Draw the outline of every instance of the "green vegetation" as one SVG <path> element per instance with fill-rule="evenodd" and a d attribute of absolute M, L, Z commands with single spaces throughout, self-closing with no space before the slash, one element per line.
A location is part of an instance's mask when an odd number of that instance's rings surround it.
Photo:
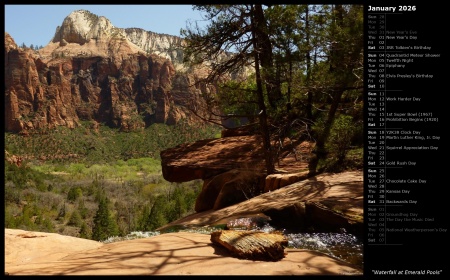
<path fill-rule="evenodd" d="M 58 127 L 53 130 L 45 130 L 39 131 L 31 137 L 24 137 L 11 133 L 5 133 L 5 150 L 14 155 L 25 155 L 34 165 L 41 161 L 61 164 L 69 162 L 85 165 L 103 164 L 123 160 L 136 159 L 144 157 L 150 157 L 158 160 L 160 151 L 184 143 L 193 142 L 200 139 L 213 138 L 221 131 L 217 126 L 190 127 L 184 120 L 172 126 L 162 124 L 154 124 L 140 131 L 124 133 L 102 124 L 97 131 L 93 130 L 90 122 L 82 122 L 80 126 L 70 130 L 65 127 Z"/>
<path fill-rule="evenodd" d="M 97 240 L 104 240 L 113 236 L 123 236 L 136 231 L 153 231 L 169 222 L 173 221 L 194 212 L 195 201 L 201 189 L 201 181 L 197 180 L 180 184 L 166 182 L 162 176 L 159 151 L 186 142 L 192 142 L 200 139 L 213 138 L 220 131 L 215 127 L 191 128 L 185 124 L 171 126 L 155 124 L 143 131 L 125 133 L 106 127 L 101 127 L 97 133 L 83 126 L 72 130 L 62 127 L 56 130 L 26 137 L 5 133 L 5 148 L 10 153 L 25 159 L 20 167 L 5 161 L 5 227 L 47 232 L 56 232 L 67 235 Z"/>

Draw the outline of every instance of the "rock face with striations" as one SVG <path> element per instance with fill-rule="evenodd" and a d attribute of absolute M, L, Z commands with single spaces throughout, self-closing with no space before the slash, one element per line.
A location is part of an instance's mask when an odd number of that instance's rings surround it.
<path fill-rule="evenodd" d="M 183 68 L 181 47 L 182 39 L 175 36 L 157 34 L 136 28 L 124 29 L 114 27 L 107 18 L 95 15 L 83 9 L 73 12 L 64 19 L 62 26 L 58 27 L 53 38 L 48 45 L 37 51 L 26 48 L 19 48 L 9 34 L 5 32 L 5 131 L 25 133 L 38 129 L 53 128 L 59 126 L 76 127 L 83 121 L 93 121 L 120 128 L 125 131 L 139 129 L 155 123 L 175 124 L 184 118 L 192 124 L 200 121 L 188 108 L 191 102 L 200 104 L 204 102 L 201 95 L 206 92 L 214 92 L 214 86 L 192 86 L 208 70 L 202 69 L 196 70 Z"/>
<path fill-rule="evenodd" d="M 186 143 L 160 152 L 163 177 L 168 181 L 173 182 L 183 182 L 198 179 L 203 179 L 203 185 L 202 190 L 197 198 L 194 211 L 199 212 L 214 209 L 220 209 L 238 203 L 261 193 L 264 188 L 264 180 L 265 176 L 264 171 L 264 155 L 261 143 L 262 141 L 259 135 L 242 135 L 211 139 L 200 140 L 193 143 Z"/>
<path fill-rule="evenodd" d="M 199 140 L 193 143 L 187 143 L 165 150 L 161 152 L 162 168 L 163 177 L 168 181 L 173 182 L 184 182 L 196 179 L 209 179 L 219 174 L 235 169 L 245 169 L 256 172 L 261 172 L 264 168 L 264 155 L 262 149 L 261 140 L 258 135 L 249 135 L 247 136 L 226 137 L 224 138 Z"/>

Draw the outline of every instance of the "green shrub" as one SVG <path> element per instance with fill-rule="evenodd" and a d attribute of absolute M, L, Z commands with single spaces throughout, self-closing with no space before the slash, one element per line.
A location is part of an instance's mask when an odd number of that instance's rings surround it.
<path fill-rule="evenodd" d="M 86 222 L 83 221 L 80 228 L 80 238 L 91 239 L 92 233 L 90 229 L 86 223 Z"/>
<path fill-rule="evenodd" d="M 73 187 L 75 186 L 71 187 L 67 195 L 67 200 L 73 202 L 77 200 L 79 198 L 83 196 L 83 195 L 82 191 L 80 187 Z"/>
<path fill-rule="evenodd" d="M 78 210 L 74 210 L 71 214 L 71 215 L 67 224 L 71 226 L 74 226 L 81 227 L 83 221 L 81 215 Z"/>
<path fill-rule="evenodd" d="M 331 129 L 329 139 L 326 146 L 329 153 L 329 155 L 323 164 L 326 170 L 332 172 L 340 172 L 348 168 L 347 164 L 345 164 L 347 155 L 351 149 L 352 139 L 356 138 L 357 134 L 361 133 L 362 129 L 362 123 L 355 122 L 351 116 L 347 115 L 339 115 L 335 120 Z"/>

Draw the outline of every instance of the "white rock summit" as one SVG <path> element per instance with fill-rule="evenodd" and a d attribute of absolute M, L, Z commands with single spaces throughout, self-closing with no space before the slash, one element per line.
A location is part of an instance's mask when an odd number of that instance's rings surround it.
<path fill-rule="evenodd" d="M 183 59 L 183 53 L 181 49 L 184 40 L 180 37 L 164 34 L 160 34 L 138 28 L 117 28 L 105 16 L 98 16 L 86 10 L 76 10 L 67 16 L 64 20 L 61 26 L 57 27 L 56 31 L 51 43 L 57 43 L 60 48 L 68 45 L 66 44 L 75 44 L 82 45 L 90 43 L 93 41 L 98 45 L 102 42 L 108 42 L 112 40 L 126 41 L 135 52 L 142 52 L 148 54 L 155 54 L 170 60 L 176 66 L 181 66 Z"/>
<path fill-rule="evenodd" d="M 76 43 L 82 45 L 89 42 L 92 39 L 98 40 L 102 39 L 106 39 L 114 36 L 118 36 L 118 38 L 125 38 L 121 29 L 114 27 L 108 19 L 102 16 L 98 16 L 86 10 L 77 10 L 68 15 L 63 21 L 62 26 L 58 26 L 52 42 L 56 43 L 64 40 L 68 43 Z"/>

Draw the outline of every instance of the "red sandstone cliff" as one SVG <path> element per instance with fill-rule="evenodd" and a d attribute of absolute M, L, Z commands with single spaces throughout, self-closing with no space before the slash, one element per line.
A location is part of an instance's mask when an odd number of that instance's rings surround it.
<path fill-rule="evenodd" d="M 58 28 L 52 41 L 46 46 L 38 51 L 19 48 L 9 34 L 5 32 L 5 131 L 26 133 L 39 129 L 52 128 L 59 126 L 76 127 L 82 121 L 94 121 L 114 127 L 118 127 L 125 131 L 137 129 L 156 123 L 174 124 L 184 118 L 193 123 L 201 121 L 188 110 L 189 103 L 203 103 L 202 93 L 213 91 L 215 87 L 193 86 L 205 69 L 196 70 L 190 69 L 176 69 L 170 58 L 160 52 L 151 53 L 132 42 L 129 37 L 133 34 L 135 42 L 149 46 L 149 42 L 135 39 L 145 37 L 146 31 L 140 30 L 140 37 L 133 33 L 113 26 L 108 19 L 94 15 L 87 11 L 81 10 L 70 14 Z M 181 44 L 182 40 L 171 39 L 171 44 Z M 152 43 L 160 49 L 165 45 L 160 42 Z"/>

